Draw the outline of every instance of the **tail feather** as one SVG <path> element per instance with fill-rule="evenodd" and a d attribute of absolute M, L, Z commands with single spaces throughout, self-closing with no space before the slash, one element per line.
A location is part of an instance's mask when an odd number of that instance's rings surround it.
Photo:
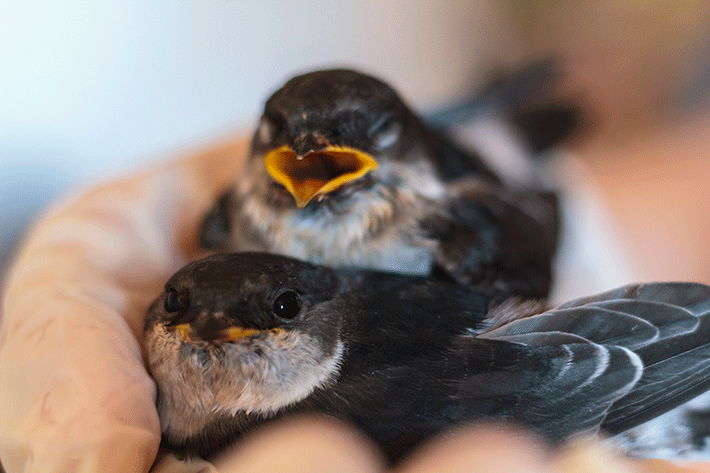
<path fill-rule="evenodd" d="M 481 90 L 467 100 L 425 115 L 425 121 L 434 128 L 447 129 L 475 121 L 485 116 L 499 116 L 516 130 L 530 152 L 536 155 L 559 144 L 580 130 L 584 121 L 584 114 L 582 105 L 559 95 L 560 84 L 563 79 L 563 71 L 558 60 L 550 57 L 535 61 L 511 73 L 500 73 Z"/>

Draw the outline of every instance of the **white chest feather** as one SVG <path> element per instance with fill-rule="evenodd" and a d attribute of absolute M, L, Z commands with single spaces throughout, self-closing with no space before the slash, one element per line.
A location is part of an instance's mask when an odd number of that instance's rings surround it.
<path fill-rule="evenodd" d="M 241 189 L 241 228 L 235 228 L 231 247 L 236 251 L 254 250 L 274 252 L 317 263 L 337 267 L 356 267 L 410 274 L 421 275 L 429 273 L 432 265 L 435 243 L 424 236 L 420 226 L 422 216 L 431 211 L 434 200 L 443 196 L 442 187 L 422 184 L 419 190 L 409 186 L 400 186 L 395 190 L 381 185 L 362 191 L 334 209 L 327 207 L 303 210 L 274 208 L 265 202 L 261 194 Z"/>

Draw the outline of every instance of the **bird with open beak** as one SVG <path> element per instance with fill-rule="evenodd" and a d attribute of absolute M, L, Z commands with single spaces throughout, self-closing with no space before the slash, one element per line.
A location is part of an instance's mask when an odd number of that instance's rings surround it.
<path fill-rule="evenodd" d="M 506 188 L 479 157 L 461 150 L 446 137 L 423 123 L 390 86 L 379 80 L 351 70 L 325 70 L 294 77 L 268 99 L 242 173 L 231 188 L 223 194 L 204 221 L 200 240 L 205 248 L 224 251 L 269 251 L 336 267 L 362 267 L 418 275 L 434 275 L 490 290 L 503 298 L 510 294 L 532 297 L 546 297 L 551 284 L 551 263 L 557 245 L 558 223 L 557 199 L 549 192 Z"/>
<path fill-rule="evenodd" d="M 351 422 L 382 448 L 393 463 L 424 440 L 469 421 L 485 419 L 512 422 L 529 427 L 551 441 L 562 441 L 577 433 L 600 431 L 615 435 L 651 420 L 710 388 L 710 286 L 690 283 L 663 283 L 631 285 L 544 311 L 538 303 L 492 305 L 490 297 L 473 289 L 445 281 L 370 271 L 335 270 L 270 253 L 217 254 L 189 264 L 174 274 L 149 309 L 144 334 L 148 365 L 158 387 L 158 407 L 165 444 L 186 455 L 211 456 L 266 421 L 300 413 L 319 413 Z M 693 444 L 689 428 L 685 446 Z"/>

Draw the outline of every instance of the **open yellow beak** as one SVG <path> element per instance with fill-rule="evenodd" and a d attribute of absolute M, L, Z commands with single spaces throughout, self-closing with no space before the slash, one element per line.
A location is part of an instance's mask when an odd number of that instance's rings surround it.
<path fill-rule="evenodd" d="M 331 146 L 319 151 L 312 151 L 300 156 L 288 146 L 284 145 L 267 153 L 264 159 L 266 169 L 273 179 L 283 185 L 294 196 L 298 209 L 303 208 L 316 196 L 330 193 L 346 183 L 361 177 L 378 167 L 377 161 L 370 155 L 354 148 Z"/>
<path fill-rule="evenodd" d="M 231 326 L 220 332 L 221 336 L 218 340 L 222 342 L 231 342 L 263 332 L 263 330 L 245 328 L 236 326 Z M 178 332 L 184 340 L 195 340 L 192 327 L 187 323 L 175 325 L 174 330 Z M 282 329 L 276 328 L 269 330 L 274 334 L 282 331 Z"/>

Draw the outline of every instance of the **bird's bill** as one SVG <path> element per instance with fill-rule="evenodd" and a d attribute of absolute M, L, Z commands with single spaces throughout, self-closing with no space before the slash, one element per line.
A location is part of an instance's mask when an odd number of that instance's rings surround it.
<path fill-rule="evenodd" d="M 337 189 L 346 183 L 359 178 L 378 167 L 377 161 L 367 153 L 354 148 L 333 146 L 317 151 L 310 151 L 301 157 L 288 146 L 284 145 L 267 153 L 264 158 L 264 163 L 267 171 L 273 179 L 283 185 L 294 197 L 298 208 L 304 208 L 314 197 L 327 194 Z"/>
<path fill-rule="evenodd" d="M 219 332 L 220 336 L 215 339 L 215 341 L 226 342 L 232 342 L 266 332 L 277 333 L 283 330 L 278 328 L 266 330 L 253 329 L 236 326 L 232 326 L 224 329 Z M 174 330 L 180 334 L 183 339 L 188 340 L 198 340 L 201 338 L 195 332 L 189 323 L 184 323 L 175 326 Z"/>

